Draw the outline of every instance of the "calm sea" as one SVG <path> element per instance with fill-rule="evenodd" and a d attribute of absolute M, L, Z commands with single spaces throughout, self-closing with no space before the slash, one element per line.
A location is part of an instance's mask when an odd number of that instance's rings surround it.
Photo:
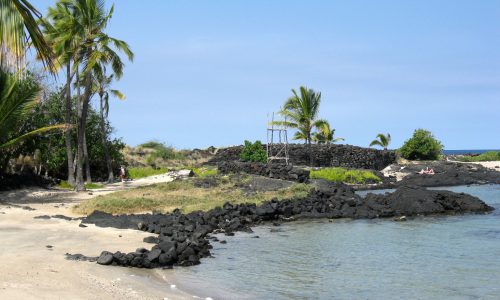
<path fill-rule="evenodd" d="M 483 149 L 479 150 L 470 149 L 468 150 L 443 150 L 443 154 L 446 155 L 455 155 L 474 154 L 479 154 L 490 151 L 500 151 L 500 150 L 496 150 L 492 149 L 488 150 Z"/>
<path fill-rule="evenodd" d="M 214 299 L 500 299 L 500 185 L 466 186 L 447 188 L 456 192 L 465 192 L 475 195 L 496 208 L 492 214 L 416 218 L 403 223 L 390 220 L 339 220 L 332 223 L 325 221 L 291 222 L 278 227 L 280 232 L 271 232 L 272 226 L 257 227 L 254 234 L 240 233 L 233 237 L 220 237 L 227 240 L 227 244 L 214 243 L 213 258 L 202 259 L 202 264 L 194 267 L 157 271 L 173 279 L 178 288 L 183 289 L 199 297 L 210 297 Z"/>

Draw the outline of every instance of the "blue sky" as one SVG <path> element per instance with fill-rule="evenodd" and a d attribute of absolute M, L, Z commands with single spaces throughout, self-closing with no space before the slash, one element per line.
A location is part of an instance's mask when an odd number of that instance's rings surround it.
<path fill-rule="evenodd" d="M 135 53 L 135 61 L 127 64 L 124 77 L 114 86 L 128 95 L 125 101 L 112 101 L 110 116 L 117 135 L 123 137 L 126 143 L 134 145 L 153 139 L 182 148 L 217 146 L 240 144 L 245 140 L 266 140 L 266 124 L 269 114 L 278 110 L 292 89 L 304 85 L 322 93 L 321 117 L 327 119 L 347 144 L 367 146 L 377 133 L 391 133 L 393 140 L 392 147 L 399 147 L 417 127 L 431 130 L 447 149 L 500 149 L 500 1 L 462 1 L 456 0 L 422 1 L 318 1 L 266 0 L 154 1 L 121 0 L 115 2 L 115 12 L 109 28 L 109 34 L 128 42 Z M 43 13 L 53 0 L 32 0 L 33 4 Z"/>

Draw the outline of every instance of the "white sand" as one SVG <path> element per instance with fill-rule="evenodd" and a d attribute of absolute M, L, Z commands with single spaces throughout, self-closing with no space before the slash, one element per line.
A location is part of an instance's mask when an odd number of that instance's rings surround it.
<path fill-rule="evenodd" d="M 133 187 L 172 180 L 172 175 L 158 175 L 124 184 L 120 183 L 111 185 L 101 190 L 83 193 L 37 189 L 23 190 L 0 193 L 0 299 L 174 299 L 192 299 L 192 297 L 178 290 L 172 290 L 168 284 L 158 281 L 153 270 L 101 266 L 95 263 L 65 260 L 65 253 L 79 253 L 90 256 L 98 256 L 102 250 L 129 252 L 141 247 L 149 248 L 152 246 L 142 242 L 143 238 L 152 234 L 134 230 L 123 230 L 108 228 L 101 228 L 90 225 L 85 228 L 79 227 L 79 221 L 67 221 L 59 219 L 34 219 L 35 216 L 60 214 L 73 217 L 70 207 L 81 200 L 102 194 Z M 37 210 L 30 211 L 7 204 L 10 203 L 31 207 Z M 46 248 L 47 244 L 53 248 Z"/>

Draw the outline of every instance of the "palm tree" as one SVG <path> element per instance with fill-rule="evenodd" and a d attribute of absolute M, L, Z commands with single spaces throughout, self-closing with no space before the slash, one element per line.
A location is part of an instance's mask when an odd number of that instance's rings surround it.
<path fill-rule="evenodd" d="M 44 127 L 19 135 L 18 130 L 21 125 L 22 121 L 32 110 L 39 102 L 38 96 L 40 89 L 39 85 L 27 84 L 22 80 L 0 68 L 0 153 L 8 148 L 13 147 L 22 141 L 34 135 L 40 134 L 51 130 L 58 129 L 68 128 L 67 124 L 52 125 Z"/>
<path fill-rule="evenodd" d="M 56 66 L 66 65 L 66 85 L 63 90 L 65 94 L 65 122 L 68 124 L 72 123 L 72 108 L 71 85 L 75 72 L 72 72 L 71 64 L 74 59 L 75 52 L 80 42 L 78 35 L 74 34 L 74 30 L 73 26 L 74 18 L 70 9 L 64 2 L 58 2 L 55 6 L 48 9 L 47 19 L 42 21 L 42 23 L 46 39 L 52 47 L 57 58 L 56 62 L 60 64 Z M 73 144 L 71 132 L 68 129 L 65 134 L 65 140 L 67 156 L 68 174 L 67 180 L 70 185 L 75 185 L 73 148 Z"/>
<path fill-rule="evenodd" d="M 114 75 L 106 76 L 105 69 L 96 68 L 95 75 L 95 86 L 96 92 L 99 96 L 100 100 L 100 112 L 101 120 L 102 140 L 108 172 L 108 182 L 114 182 L 114 176 L 111 158 L 109 153 L 108 144 L 108 140 L 105 126 L 109 112 L 109 100 L 110 94 L 116 97 L 121 100 L 125 99 L 125 95 L 118 90 L 110 89 L 110 86 L 114 78 Z"/>
<path fill-rule="evenodd" d="M 374 146 L 378 146 L 383 147 L 384 150 L 387 150 L 389 145 L 391 141 L 391 136 L 389 133 L 386 135 L 380 133 L 378 134 L 377 135 L 377 139 L 373 140 L 370 144 L 369 146 L 371 147 Z"/>
<path fill-rule="evenodd" d="M 317 120 L 321 98 L 321 93 L 317 93 L 313 90 L 302 86 L 299 88 L 300 96 L 295 89 L 292 89 L 293 96 L 287 99 L 282 109 L 279 113 L 284 117 L 286 121 L 274 121 L 273 124 L 277 125 L 281 125 L 292 128 L 297 129 L 297 131 L 294 135 L 293 140 L 303 140 L 307 143 L 310 143 L 312 139 L 312 131 L 315 126 L 322 124 L 325 120 Z"/>
<path fill-rule="evenodd" d="M 299 95 L 295 89 L 292 89 L 293 96 L 287 99 L 280 113 L 281 116 L 285 118 L 285 121 L 276 121 L 272 124 L 281 125 L 296 129 L 297 131 L 294 135 L 293 140 L 304 140 L 309 146 L 310 158 L 310 162 L 312 165 L 312 155 L 310 147 L 312 139 L 312 130 L 317 126 L 327 121 L 322 120 L 318 120 L 319 108 L 321 101 L 321 93 L 318 93 L 313 90 L 303 86 L 299 88 L 300 93 Z"/>
<path fill-rule="evenodd" d="M 318 143 L 319 144 L 326 144 L 335 143 L 340 141 L 344 141 L 344 138 L 334 138 L 335 129 L 330 129 L 330 124 L 326 121 L 322 121 L 320 122 L 316 122 L 316 127 L 318 131 L 318 132 L 313 133 L 312 138 L 313 141 Z"/>
<path fill-rule="evenodd" d="M 91 98 L 93 93 L 92 88 L 92 74 L 95 67 L 99 64 L 110 64 L 117 77 L 122 76 L 123 64 L 113 48 L 123 51 L 131 60 L 134 56 L 126 43 L 108 36 L 104 31 L 114 11 L 114 6 L 106 13 L 104 0 L 66 0 L 65 2 L 74 17 L 73 30 L 74 34 L 78 36 L 81 41 L 81 46 L 77 49 L 75 62 L 83 64 L 82 69 L 82 77 L 85 88 L 83 95 L 79 104 L 77 128 L 77 149 L 76 188 L 77 191 L 85 190 L 83 179 L 83 171 L 85 132 L 86 121 Z"/>
<path fill-rule="evenodd" d="M 16 66 L 19 71 L 24 63 L 25 52 L 29 45 L 33 45 L 46 67 L 53 71 L 55 70 L 53 59 L 52 49 L 45 40 L 37 22 L 41 15 L 27 0 L 0 0 L 0 66 L 6 66 L 11 65 Z"/>

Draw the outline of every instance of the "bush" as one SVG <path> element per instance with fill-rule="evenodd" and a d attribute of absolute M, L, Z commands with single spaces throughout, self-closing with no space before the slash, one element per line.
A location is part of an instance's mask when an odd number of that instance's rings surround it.
<path fill-rule="evenodd" d="M 360 184 L 375 182 L 379 182 L 382 180 L 380 178 L 371 172 L 366 170 L 347 170 L 343 168 L 323 168 L 319 170 L 312 170 L 310 173 L 310 177 L 313 179 L 325 179 L 330 181 L 339 182 L 351 183 L 356 184 Z"/>
<path fill-rule="evenodd" d="M 399 150 L 402 157 L 406 159 L 413 160 L 437 160 L 439 157 L 443 148 L 441 142 L 434 138 L 433 134 L 429 131 L 422 129 L 418 129 L 414 131 L 414 132 L 412 137 L 406 141 L 403 146 Z"/>
<path fill-rule="evenodd" d="M 140 145 L 140 147 L 154 150 L 147 155 L 146 162 L 149 165 L 155 167 L 161 166 L 165 161 L 177 159 L 184 159 L 185 155 L 171 146 L 161 143 L 154 141 L 150 141 Z"/>
<path fill-rule="evenodd" d="M 491 161 L 500 161 L 500 151 L 489 151 L 476 156 L 467 156 L 459 157 L 458 159 L 459 161 L 468 162 L 472 162 Z"/>
<path fill-rule="evenodd" d="M 21 144 L 10 151 L 9 158 L 17 158 L 21 153 L 24 157 L 29 156 L 33 157 L 35 153 L 39 153 L 42 164 L 42 175 L 46 170 L 49 176 L 57 178 L 67 178 L 67 157 L 64 133 L 60 131 L 54 131 L 49 134 L 39 135 L 26 140 Z M 88 113 L 86 135 L 92 179 L 93 181 L 102 181 L 107 179 L 108 173 L 102 141 L 101 117 L 98 111 L 90 107 Z M 22 134 L 40 127 L 56 124 L 60 124 L 65 122 L 64 100 L 59 91 L 49 93 L 47 98 L 42 101 L 35 107 L 30 115 L 24 120 L 23 129 L 18 133 Z M 121 139 L 117 138 L 111 138 L 114 129 L 108 121 L 105 122 L 105 132 L 108 139 L 108 148 L 110 156 L 112 160 L 112 166 L 115 171 L 119 170 L 120 165 L 126 165 L 122 151 L 125 145 Z M 73 153 L 76 153 L 76 144 L 77 134 L 74 128 L 71 132 L 73 143 Z M 76 98 L 74 98 L 73 105 L 73 111 L 76 111 Z M 73 124 L 77 120 L 72 120 Z"/>
<path fill-rule="evenodd" d="M 266 163 L 267 161 L 267 154 L 265 149 L 260 141 L 256 141 L 253 145 L 250 141 L 245 140 L 243 149 L 240 155 L 241 162 L 242 161 L 259 162 Z"/>

